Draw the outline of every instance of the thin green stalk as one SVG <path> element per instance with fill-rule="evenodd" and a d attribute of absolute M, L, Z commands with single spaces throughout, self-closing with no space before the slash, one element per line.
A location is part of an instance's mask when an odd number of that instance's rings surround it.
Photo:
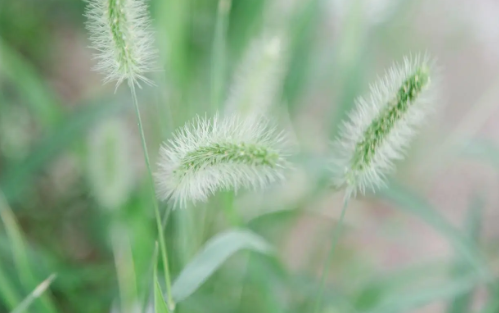
<path fill-rule="evenodd" d="M 167 299 L 169 308 L 173 311 L 175 307 L 171 291 L 171 280 L 170 276 L 167 252 L 165 243 L 164 238 L 164 232 L 162 226 L 162 222 L 157 201 L 156 196 L 154 189 L 154 181 L 151 167 L 150 162 L 144 131 L 143 129 L 141 116 L 137 98 L 135 87 L 131 81 L 129 85 L 132 95 L 136 112 L 137 122 L 141 138 L 141 142 L 144 155 L 144 158 L 148 173 L 151 193 L 155 211 L 155 216 L 161 252 L 162 260 L 164 268 L 164 276 L 166 287 Z"/>
<path fill-rule="evenodd" d="M 323 267 L 320 283 L 319 291 L 316 300 L 313 311 L 312 312 L 316 313 L 320 311 L 322 304 L 322 299 L 326 280 L 333 257 L 334 253 L 342 228 L 344 218 L 348 204 L 348 200 L 345 199 L 337 226 L 334 228 L 332 236 L 331 247 L 328 255 Z"/>
<path fill-rule="evenodd" d="M 217 14 L 214 39 L 213 44 L 211 66 L 212 64 L 211 73 L 211 82 L 212 88 L 211 101 L 214 112 L 216 112 L 220 105 L 224 90 L 224 85 L 226 66 L 226 36 L 228 24 L 228 20 L 231 4 L 231 0 L 219 0 Z"/>
<path fill-rule="evenodd" d="M 243 222 L 243 221 L 238 212 L 234 204 L 235 200 L 235 196 L 234 192 L 230 191 L 227 191 L 227 192 L 223 194 L 222 205 L 224 212 L 224 214 L 229 224 L 233 227 L 238 227 L 242 226 Z"/>

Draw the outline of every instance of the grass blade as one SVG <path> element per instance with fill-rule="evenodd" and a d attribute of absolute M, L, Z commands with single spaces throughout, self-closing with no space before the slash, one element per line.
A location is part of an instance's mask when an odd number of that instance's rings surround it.
<path fill-rule="evenodd" d="M 212 58 L 211 79 L 212 83 L 211 92 L 211 101 L 214 113 L 217 111 L 224 96 L 224 84 L 226 72 L 226 49 L 227 51 L 226 37 L 228 26 L 228 21 L 231 5 L 231 0 L 219 0 L 218 5 L 214 39 L 212 50 Z"/>
<path fill-rule="evenodd" d="M 206 243 L 204 247 L 182 271 L 174 283 L 172 289 L 173 297 L 177 303 L 187 298 L 192 294 L 232 255 L 241 250 L 246 249 L 265 254 L 271 253 L 272 249 L 270 245 L 261 237 L 247 230 L 237 229 L 233 229 L 217 235 Z"/>
<path fill-rule="evenodd" d="M 0 194 L 0 217 L 5 226 L 6 232 L 11 244 L 14 260 L 19 278 L 24 288 L 28 290 L 37 284 L 37 280 L 32 270 L 27 253 L 22 233 L 14 215 L 1 193 Z M 55 307 L 50 297 L 42 296 L 41 301 L 43 312 L 56 312 Z"/>
<path fill-rule="evenodd" d="M 50 275 L 50 276 L 41 283 L 22 301 L 11 313 L 20 313 L 25 312 L 32 303 L 43 294 L 53 281 L 56 277 L 55 273 Z"/>
<path fill-rule="evenodd" d="M 154 279 L 153 278 L 154 290 L 154 303 L 155 313 L 170 313 L 162 292 L 158 279 L 157 273 L 158 255 L 158 244 L 156 243 L 154 255 L 154 269 L 153 273 Z"/>
<path fill-rule="evenodd" d="M 468 213 L 465 230 L 467 235 L 471 241 L 478 245 L 479 243 L 480 232 L 482 225 L 481 226 L 482 211 L 484 204 L 481 198 L 474 197 L 472 200 Z M 473 290 L 469 290 L 471 291 L 458 296 L 451 301 L 447 310 L 448 313 L 463 313 L 470 312 L 470 307 L 473 296 Z M 461 275 L 469 270 L 469 266 L 461 258 L 457 258 L 456 263 L 453 269 L 453 276 L 456 277 Z"/>
<path fill-rule="evenodd" d="M 0 265 L 0 298 L 3 302 L 3 303 L 7 308 L 12 309 L 20 302 L 20 297 L 17 292 L 17 291 L 10 280 L 8 278 L 2 267 Z"/>
<path fill-rule="evenodd" d="M 408 312 L 412 309 L 424 306 L 435 301 L 446 299 L 451 299 L 466 293 L 473 289 L 479 281 L 476 277 L 468 277 L 441 283 L 435 286 L 424 288 L 420 288 L 417 290 L 409 291 L 405 290 L 391 293 L 389 297 L 387 298 L 376 308 L 366 312 L 373 313 L 389 313 Z"/>
<path fill-rule="evenodd" d="M 103 100 L 90 106 L 86 106 L 82 109 L 73 113 L 67 118 L 50 134 L 40 142 L 36 148 L 24 159 L 14 163 L 8 164 L 4 167 L 5 171 L 0 176 L 0 188 L 3 192 L 6 199 L 11 202 L 18 200 L 25 188 L 36 173 L 51 160 L 79 138 L 97 122 L 104 117 L 123 108 L 119 101 L 109 101 Z"/>
<path fill-rule="evenodd" d="M 467 261 L 481 277 L 483 281 L 490 282 L 491 274 L 476 246 L 470 240 L 454 227 L 428 203 L 417 195 L 399 184 L 392 181 L 387 188 L 381 190 L 380 193 L 382 197 L 396 204 L 398 209 L 414 215 L 422 219 L 448 240 L 454 247 Z"/>
<path fill-rule="evenodd" d="M 135 268 L 129 236 L 124 225 L 116 224 L 112 226 L 111 235 L 111 239 L 114 257 L 115 259 L 115 266 L 117 274 L 118 286 L 120 294 L 121 308 L 122 311 L 127 312 L 135 305 L 138 299 L 137 294 L 137 288 Z"/>
<path fill-rule="evenodd" d="M 54 94 L 50 92 L 48 86 L 45 85 L 42 78 L 36 72 L 32 66 L 12 49 L 0 38 L 0 72 L 17 87 L 20 96 L 23 96 L 28 107 L 32 110 L 33 116 L 38 117 L 41 125 L 46 128 L 52 128 L 60 119 L 62 115 Z"/>

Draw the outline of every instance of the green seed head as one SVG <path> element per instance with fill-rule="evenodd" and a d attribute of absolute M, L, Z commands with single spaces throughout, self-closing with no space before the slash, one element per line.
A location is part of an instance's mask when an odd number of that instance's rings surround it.
<path fill-rule="evenodd" d="M 139 84 L 139 81 L 149 82 L 144 74 L 153 70 L 153 62 L 156 54 L 153 48 L 153 37 L 150 31 L 150 23 L 147 12 L 147 7 L 144 0 L 88 0 L 86 15 L 88 19 L 87 27 L 90 32 L 90 39 L 93 47 L 97 52 L 95 57 L 99 62 L 95 69 L 103 72 L 107 75 L 105 81 L 116 81 L 118 85 L 125 80 L 132 84 Z"/>
<path fill-rule="evenodd" d="M 262 187 L 283 177 L 282 172 L 287 166 L 281 147 L 282 137 L 269 128 L 266 123 L 252 119 L 244 120 L 234 115 L 222 118 L 206 119 L 199 119 L 194 123 L 186 126 L 178 132 L 174 139 L 161 149 L 159 166 L 161 170 L 156 174 L 158 189 L 161 198 L 165 199 L 171 197 L 174 202 L 182 206 L 188 202 L 204 201 L 211 194 L 220 189 L 238 189 L 242 187 Z"/>
<path fill-rule="evenodd" d="M 359 190 L 364 192 L 366 187 L 372 188 L 383 183 L 383 179 L 389 169 L 391 169 L 393 160 L 401 158 L 403 148 L 407 145 L 415 127 L 419 124 L 427 111 L 426 100 L 421 98 L 430 85 L 430 73 L 427 61 L 417 58 L 413 60 L 405 59 L 405 67 L 394 67 L 386 77 L 371 88 L 372 94 L 368 101 L 361 99 L 357 102 L 357 107 L 351 115 L 350 120 L 344 124 L 342 136 L 338 141 L 337 148 L 346 150 L 343 156 L 336 160 L 336 169 L 334 181 L 336 186 L 347 185 L 347 196 L 354 194 Z"/>

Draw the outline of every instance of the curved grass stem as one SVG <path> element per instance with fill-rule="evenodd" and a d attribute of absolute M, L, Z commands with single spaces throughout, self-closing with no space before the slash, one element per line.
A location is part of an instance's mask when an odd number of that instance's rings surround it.
<path fill-rule="evenodd" d="M 168 262 L 168 258 L 166 246 L 164 239 L 164 233 L 162 225 L 162 221 L 154 189 L 154 182 L 146 141 L 139 107 L 134 84 L 130 81 L 129 85 L 133 98 L 137 121 L 140 134 L 142 147 L 144 155 L 144 158 L 148 174 L 151 194 L 154 205 L 155 215 L 162 261 L 164 268 L 164 276 L 166 288 L 168 307 L 173 311 L 175 307 L 171 291 L 171 281 Z"/>
<path fill-rule="evenodd" d="M 332 261 L 334 253 L 340 234 L 341 234 L 344 218 L 348 204 L 348 198 L 345 198 L 339 220 L 337 225 L 334 229 L 332 234 L 331 245 L 327 258 L 323 266 L 319 288 L 314 307 L 312 312 L 316 313 L 320 312 L 325 285 L 326 281 Z"/>

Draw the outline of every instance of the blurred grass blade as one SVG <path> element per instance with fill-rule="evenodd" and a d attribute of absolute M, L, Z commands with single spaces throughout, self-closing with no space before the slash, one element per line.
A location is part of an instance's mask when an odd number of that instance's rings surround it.
<path fill-rule="evenodd" d="M 105 98 L 97 103 L 85 106 L 64 120 L 55 130 L 39 143 L 37 147 L 24 159 L 16 162 L 8 164 L 4 167 L 5 171 L 0 176 L 0 188 L 9 202 L 16 201 L 21 195 L 25 187 L 29 185 L 30 181 L 39 170 L 78 139 L 97 122 L 104 117 L 116 112 L 119 109 L 123 109 L 124 105 L 118 105 L 120 101 L 108 101 Z"/>
<path fill-rule="evenodd" d="M 426 173 L 432 173 L 436 169 L 442 169 L 442 165 L 446 162 L 454 151 L 460 151 L 468 145 L 485 124 L 498 110 L 497 101 L 499 97 L 499 76 L 497 76 L 485 90 L 482 95 L 470 109 L 464 114 L 462 119 L 456 123 L 454 130 L 448 136 L 444 142 L 440 144 L 438 148 L 432 154 L 427 157 L 427 166 Z"/>
<path fill-rule="evenodd" d="M 479 246 L 479 239 L 482 226 L 482 211 L 484 206 L 483 199 L 478 197 L 474 197 L 471 202 L 471 204 L 467 215 L 465 231 L 470 240 Z M 450 313 L 465 313 L 469 312 L 473 297 L 473 290 L 469 290 L 471 291 L 458 296 L 450 302 L 447 312 Z M 453 271 L 453 277 L 458 277 L 469 271 L 469 267 L 466 261 L 465 263 L 458 255 Z"/>
<path fill-rule="evenodd" d="M 449 264 L 440 260 L 432 262 L 417 263 L 400 269 L 384 271 L 377 273 L 375 277 L 361 284 L 362 286 L 359 290 L 357 295 L 353 301 L 357 309 L 361 311 L 367 311 L 375 308 L 386 298 L 391 294 L 402 290 L 406 290 L 412 286 L 421 286 L 429 281 L 433 281 L 438 277 L 446 278 L 448 275 Z"/>
<path fill-rule="evenodd" d="M 338 134 L 341 123 L 346 117 L 355 102 L 356 98 L 362 90 L 366 76 L 366 72 L 369 68 L 369 58 L 370 56 L 368 44 L 369 32 L 370 28 L 364 13 L 365 2 L 354 0 L 344 2 L 346 13 L 341 26 L 342 30 L 340 37 L 336 45 L 334 64 L 333 81 L 337 81 L 339 94 L 335 102 L 335 107 L 332 111 L 331 121 L 329 125 L 331 138 Z"/>
<path fill-rule="evenodd" d="M 153 280 L 154 288 L 154 303 L 155 313 L 168 313 L 170 312 L 167 306 L 165 299 L 164 300 L 163 295 L 158 279 L 157 271 L 158 257 L 158 244 L 156 243 L 153 260 L 154 260 Z"/>
<path fill-rule="evenodd" d="M 37 281 L 30 265 L 23 237 L 19 226 L 13 213 L 4 198 L 0 191 L 0 217 L 5 227 L 7 235 L 9 239 L 17 272 L 22 285 L 27 291 L 37 285 Z M 56 312 L 55 306 L 49 296 L 41 296 L 41 307 L 44 312 Z"/>
<path fill-rule="evenodd" d="M 45 128 L 52 128 L 61 118 L 62 114 L 55 96 L 47 85 L 43 81 L 42 77 L 40 77 L 32 66 L 12 49 L 0 38 L 0 71 L 18 90 L 19 95 L 23 97 L 27 104 L 32 110 L 33 116 L 39 118 L 39 122 Z"/>
<path fill-rule="evenodd" d="M 247 230 L 237 229 L 233 229 L 217 235 L 206 243 L 204 247 L 182 271 L 174 283 L 172 292 L 175 301 L 179 302 L 187 298 L 193 293 L 231 256 L 240 250 L 247 249 L 265 254 L 271 253 L 272 249 L 270 245 L 261 237 Z"/>
<path fill-rule="evenodd" d="M 11 310 L 19 303 L 21 299 L 11 281 L 10 281 L 0 263 L 0 299 L 2 300 L 2 304 Z"/>
<path fill-rule="evenodd" d="M 412 309 L 418 308 L 436 301 L 451 299 L 466 293 L 473 289 L 479 281 L 476 277 L 456 279 L 438 284 L 434 286 L 423 288 L 419 288 L 416 290 L 404 290 L 392 292 L 379 306 L 372 310 L 366 311 L 370 313 L 388 313 L 411 312 Z"/>
<path fill-rule="evenodd" d="M 311 0 L 309 1 L 297 2 L 297 8 L 289 22 L 289 29 L 288 33 L 291 34 L 289 51 L 290 55 L 288 67 L 288 71 L 283 84 L 283 90 L 284 96 L 291 112 L 296 112 L 299 102 L 299 98 L 305 87 L 310 68 L 314 44 L 314 37 L 317 30 L 317 26 L 321 19 L 321 0 Z"/>
<path fill-rule="evenodd" d="M 164 299 L 162 293 L 157 276 L 155 276 L 154 279 L 154 293 L 155 313 L 168 313 L 170 312 Z"/>
<path fill-rule="evenodd" d="M 465 157 L 474 158 L 478 159 L 480 161 L 488 162 L 495 168 L 499 171 L 499 148 L 496 143 L 489 140 L 483 139 L 476 139 L 472 141 L 461 150 L 455 152 Z"/>
<path fill-rule="evenodd" d="M 33 302 L 34 301 L 42 295 L 50 285 L 56 277 L 56 275 L 55 274 L 51 274 L 48 278 L 41 283 L 22 301 L 11 313 L 21 313 L 26 311 Z"/>
<path fill-rule="evenodd" d="M 231 0 L 219 0 L 218 4 L 214 38 L 212 50 L 211 71 L 211 101 L 214 113 L 219 109 L 224 95 L 226 73 L 227 45 L 226 41 L 230 10 L 231 6 Z"/>
<path fill-rule="evenodd" d="M 117 223 L 112 227 L 111 234 L 111 239 L 114 257 L 115 259 L 115 266 L 117 274 L 118 286 L 120 292 L 121 310 L 127 313 L 135 304 L 138 299 L 137 294 L 137 288 L 135 268 L 133 258 L 129 237 L 125 226 Z"/>
<path fill-rule="evenodd" d="M 476 246 L 465 236 L 442 217 L 430 204 L 420 197 L 403 186 L 392 181 L 387 188 L 381 189 L 380 195 L 384 198 L 396 204 L 398 209 L 414 215 L 422 219 L 447 239 L 454 247 L 469 263 L 485 282 L 489 282 L 492 276 L 481 255 Z"/>

